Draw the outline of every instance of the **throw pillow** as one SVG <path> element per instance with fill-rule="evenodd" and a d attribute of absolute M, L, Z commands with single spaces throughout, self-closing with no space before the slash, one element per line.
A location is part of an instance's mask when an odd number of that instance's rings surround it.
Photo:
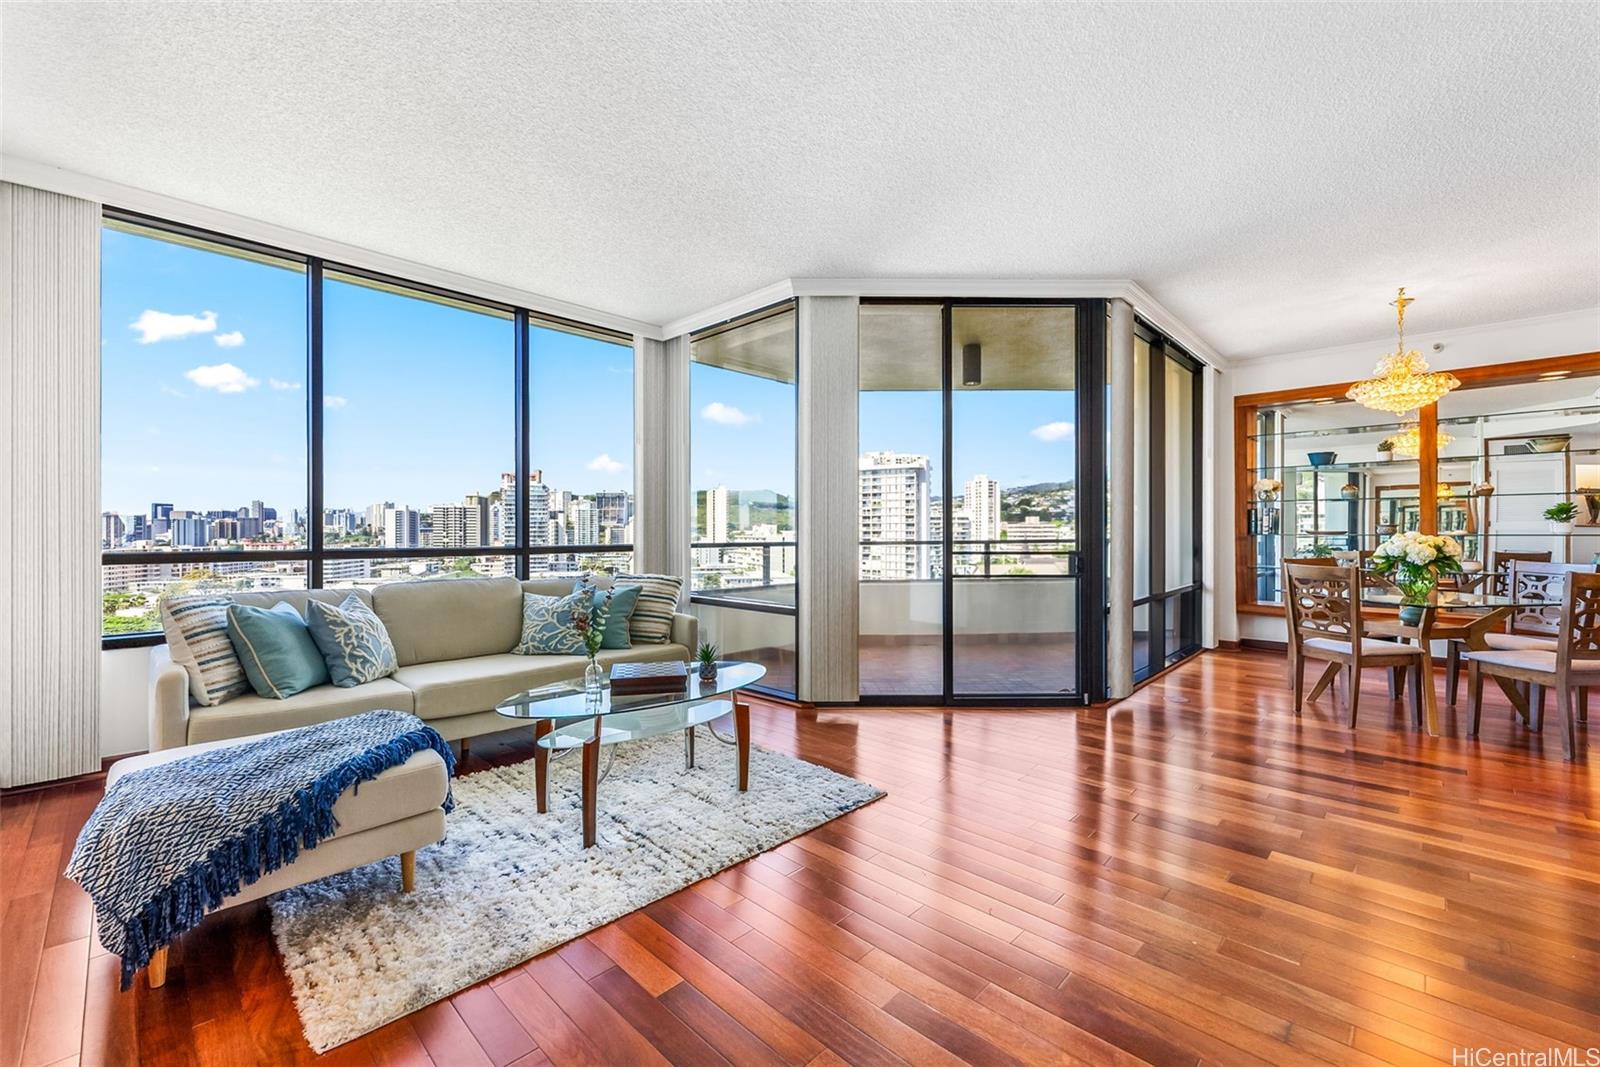
<path fill-rule="evenodd" d="M 330 680 L 327 665 L 305 621 L 291 604 L 280 602 L 269 609 L 235 604 L 228 608 L 228 632 L 250 684 L 260 696 L 282 700 Z"/>
<path fill-rule="evenodd" d="M 521 638 L 511 653 L 522 655 L 557 654 L 570 655 L 584 655 L 586 650 L 582 639 L 573 627 L 573 609 L 593 594 L 586 590 L 562 597 L 548 596 L 524 592 L 523 597 L 523 624 Z"/>
<path fill-rule="evenodd" d="M 172 595 L 161 600 L 160 610 L 163 628 L 173 661 L 185 667 L 188 673 L 191 696 L 197 705 L 213 706 L 250 691 L 249 682 L 227 633 L 227 610 L 231 603 L 227 597 L 211 593 Z"/>
<path fill-rule="evenodd" d="M 399 669 L 395 649 L 381 620 L 358 596 L 351 594 L 337 607 L 318 600 L 308 601 L 307 619 L 311 635 L 322 655 L 334 685 L 348 688 L 389 676 Z"/>
<path fill-rule="evenodd" d="M 630 619 L 637 605 L 641 587 L 636 585 L 614 585 L 608 588 L 591 584 L 591 576 L 586 575 L 575 584 L 574 592 L 588 590 L 593 597 L 596 605 L 609 594 L 609 598 L 602 644 L 602 649 L 627 649 L 632 647 L 629 632 Z"/>
<path fill-rule="evenodd" d="M 614 577 L 617 584 L 636 585 L 640 587 L 638 602 L 630 617 L 629 631 L 632 642 L 638 644 L 663 644 L 668 642 L 672 628 L 672 618 L 678 603 L 683 579 L 669 575 L 619 573 Z"/>

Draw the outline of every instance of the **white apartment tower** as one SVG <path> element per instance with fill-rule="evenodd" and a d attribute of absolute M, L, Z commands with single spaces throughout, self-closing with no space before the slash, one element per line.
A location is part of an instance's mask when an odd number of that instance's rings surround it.
<path fill-rule="evenodd" d="M 421 546 L 421 511 L 407 507 L 390 507 L 385 510 L 383 526 L 384 536 L 384 548 L 413 548 Z"/>
<path fill-rule="evenodd" d="M 976 540 L 995 540 L 999 538 L 1002 518 L 1001 501 L 1001 489 L 999 483 L 986 475 L 978 474 L 965 484 L 964 508 L 971 522 L 971 537 Z"/>
<path fill-rule="evenodd" d="M 884 542 L 927 542 L 930 538 L 930 465 L 928 456 L 887 451 L 861 454 L 858 458 L 859 480 L 859 506 L 860 574 L 861 580 L 928 579 L 932 574 L 930 548 L 927 544 L 897 544 Z"/>
<path fill-rule="evenodd" d="M 705 516 L 706 534 L 705 539 L 714 542 L 728 541 L 730 529 L 729 520 L 729 492 L 725 484 L 706 490 Z"/>

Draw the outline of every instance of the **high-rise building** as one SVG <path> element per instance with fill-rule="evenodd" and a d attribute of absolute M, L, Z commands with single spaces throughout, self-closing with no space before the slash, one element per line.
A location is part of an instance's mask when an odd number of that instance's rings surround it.
<path fill-rule="evenodd" d="M 266 519 L 265 513 L 266 509 L 263 501 L 259 500 L 251 500 L 249 507 L 248 517 L 259 519 Z"/>
<path fill-rule="evenodd" d="M 490 508 L 491 504 L 489 496 L 475 492 L 466 494 L 463 501 L 465 507 L 475 512 L 475 523 L 477 534 L 477 540 L 470 542 L 475 545 L 485 544 L 489 542 L 491 530 L 490 519 Z"/>
<path fill-rule="evenodd" d="M 396 506 L 391 500 L 380 503 L 375 503 L 368 506 L 365 513 L 365 525 L 372 536 L 377 537 L 382 536 L 385 532 L 388 512 Z"/>
<path fill-rule="evenodd" d="M 542 470 L 533 470 L 529 476 L 529 544 L 551 544 L 548 535 L 548 522 L 551 512 L 549 487 L 542 482 Z M 515 517 L 516 511 L 515 478 L 512 473 L 502 473 L 500 495 L 500 520 L 496 528 L 499 532 L 500 544 L 515 544 Z"/>
<path fill-rule="evenodd" d="M 978 474 L 966 483 L 964 495 L 964 508 L 971 522 L 971 538 L 978 540 L 993 540 L 999 537 L 1002 522 L 1001 491 L 999 483 L 986 475 Z"/>
<path fill-rule="evenodd" d="M 196 516 L 179 517 L 169 519 L 171 543 L 174 547 L 204 547 L 209 543 L 210 537 L 209 523 L 203 518 Z"/>
<path fill-rule="evenodd" d="M 926 455 L 881 451 L 858 456 L 859 502 L 860 575 L 863 580 L 924 579 L 931 577 L 931 548 L 923 543 L 931 539 L 930 462 Z"/>
<path fill-rule="evenodd" d="M 408 507 L 391 507 L 386 509 L 382 526 L 384 547 L 393 548 L 413 548 L 422 546 L 421 525 L 421 512 Z"/>
<path fill-rule="evenodd" d="M 142 514 L 136 514 L 128 517 L 125 521 L 127 526 L 125 540 L 131 542 L 144 541 L 150 538 L 148 518 Z"/>
<path fill-rule="evenodd" d="M 705 541 L 720 542 L 728 540 L 729 530 L 729 491 L 725 485 L 719 485 L 705 491 Z"/>
<path fill-rule="evenodd" d="M 584 499 L 573 501 L 569 507 L 570 521 L 572 532 L 572 543 L 579 545 L 595 545 L 601 543 L 600 530 L 600 512 L 594 501 Z"/>
<path fill-rule="evenodd" d="M 429 542 L 432 547 L 475 547 L 482 544 L 483 524 L 486 520 L 486 509 L 471 503 L 457 505 L 453 504 L 435 505 L 431 510 Z"/>
<path fill-rule="evenodd" d="M 174 506 L 169 503 L 151 503 L 149 513 L 151 537 L 156 538 L 167 534 L 170 530 L 170 523 Z"/>
<path fill-rule="evenodd" d="M 127 528 L 120 514 L 113 512 L 102 512 L 102 548 L 108 549 L 120 547 L 125 539 Z"/>
<path fill-rule="evenodd" d="M 236 517 L 226 517 L 212 520 L 210 534 L 213 539 L 221 541 L 235 541 L 241 539 L 242 535 L 240 527 L 242 520 Z"/>
<path fill-rule="evenodd" d="M 599 520 L 602 526 L 619 527 L 625 525 L 631 517 L 631 508 L 630 493 L 620 491 L 598 491 L 593 495 L 594 503 L 599 512 Z"/>

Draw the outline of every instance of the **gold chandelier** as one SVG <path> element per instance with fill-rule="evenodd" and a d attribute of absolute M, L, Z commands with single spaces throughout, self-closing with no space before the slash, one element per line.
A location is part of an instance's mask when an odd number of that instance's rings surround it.
<path fill-rule="evenodd" d="M 1404 316 L 1407 305 L 1415 300 L 1405 295 L 1405 288 L 1400 287 L 1396 301 L 1391 305 L 1397 308 L 1397 349 L 1379 360 L 1372 378 L 1353 384 L 1347 392 L 1347 397 L 1373 410 L 1397 414 L 1408 412 L 1436 402 L 1447 393 L 1461 384 L 1455 376 L 1447 372 L 1430 372 L 1427 363 L 1419 352 L 1404 348 Z"/>
<path fill-rule="evenodd" d="M 1419 424 L 1407 423 L 1403 429 L 1389 438 L 1397 455 L 1408 458 L 1419 458 L 1421 453 Z M 1439 430 L 1436 435 L 1437 452 L 1454 440 L 1453 436 Z"/>

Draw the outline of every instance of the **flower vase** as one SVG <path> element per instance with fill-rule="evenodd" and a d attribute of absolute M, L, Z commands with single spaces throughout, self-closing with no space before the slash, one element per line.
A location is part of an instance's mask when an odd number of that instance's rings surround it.
<path fill-rule="evenodd" d="M 1420 624 L 1429 600 L 1437 582 L 1437 576 L 1429 571 L 1397 583 L 1401 591 L 1403 603 L 1399 610 L 1399 619 L 1404 625 L 1415 626 Z"/>
<path fill-rule="evenodd" d="M 590 702 L 598 702 L 604 686 L 603 673 L 594 655 L 590 653 L 584 676 L 584 689 L 586 696 Z"/>

